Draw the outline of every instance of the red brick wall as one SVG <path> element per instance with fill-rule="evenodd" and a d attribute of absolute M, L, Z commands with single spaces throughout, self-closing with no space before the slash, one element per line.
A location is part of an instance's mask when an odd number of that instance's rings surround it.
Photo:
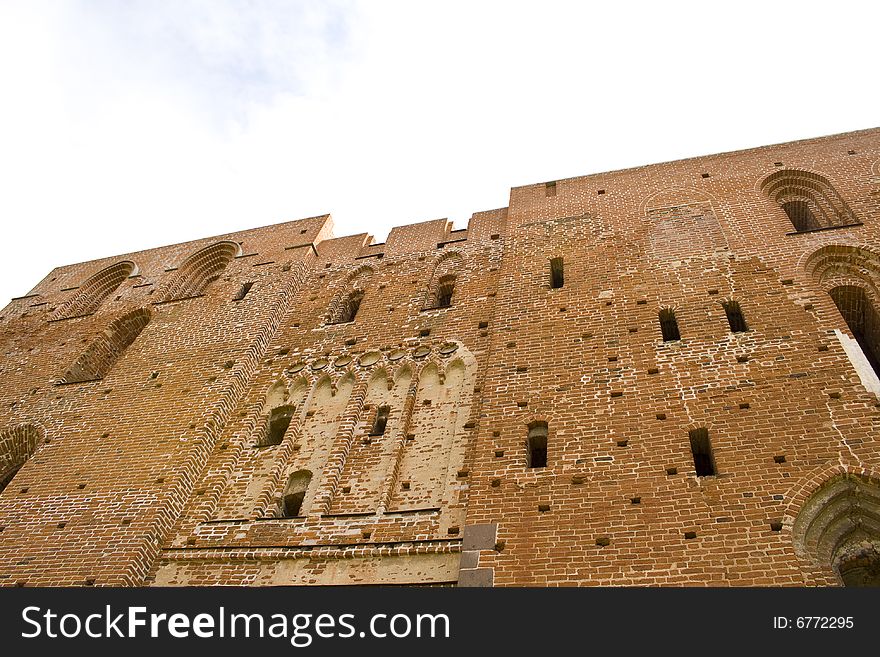
<path fill-rule="evenodd" d="M 844 474 L 878 478 L 876 432 L 880 411 L 835 331 L 852 336 L 827 291 L 846 282 L 862 285 L 874 304 L 880 279 L 880 130 L 867 131 L 558 181 L 552 196 L 544 183 L 512 189 L 509 207 L 475 214 L 466 231 L 452 231 L 445 219 L 393 229 L 386 244 L 372 244 L 367 234 L 332 239 L 330 217 L 318 217 L 55 269 L 26 296 L 0 312 L 3 385 L 0 396 L 0 449 L 16 440 L 15 426 L 35 425 L 43 441 L 0 496 L 0 583 L 81 585 L 419 582 L 510 585 L 759 585 L 836 584 L 833 568 L 792 533 L 797 515 L 824 483 Z M 761 187 L 765 177 L 790 167 L 826 178 L 862 225 L 799 234 Z M 152 319 L 100 381 L 58 385 L 59 379 L 112 322 L 138 308 L 148 308 Z M 223 239 L 241 244 L 241 252 L 199 298 L 153 304 L 186 257 Z M 54 314 L 90 276 L 122 260 L 139 268 L 89 316 L 57 320 Z M 435 268 L 449 252 L 461 254 L 451 308 L 426 309 Z M 293 470 L 313 471 L 301 518 L 278 518 L 285 481 Z M 286 402 L 298 409 L 280 446 L 255 447 L 272 407 Z M 718 475 L 696 477 L 687 433 L 708 428 Z M 530 470 L 526 458 L 527 426 L 538 419 L 549 425 L 548 466 Z M 365 292 L 355 322 L 327 326 L 328 310 L 353 288 Z M 738 300 L 751 330 L 731 334 L 721 302 Z M 657 312 L 674 307 L 682 340 L 662 342 Z M 385 435 L 368 436 L 377 405 L 392 407 Z M 564 259 L 565 285 L 551 290 L 549 259 Z M 232 300 L 246 281 L 255 284 L 243 301 Z"/>

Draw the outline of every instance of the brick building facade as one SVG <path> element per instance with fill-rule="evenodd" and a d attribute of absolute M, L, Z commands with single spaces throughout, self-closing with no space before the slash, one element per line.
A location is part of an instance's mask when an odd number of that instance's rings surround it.
<path fill-rule="evenodd" d="M 330 216 L 315 217 L 55 269 L 26 296 L 12 300 L 0 316 L 0 487 L 0 582 L 4 585 L 364 584 L 553 585 L 801 585 L 878 584 L 880 565 L 880 128 L 840 135 L 513 188 L 508 207 L 474 214 L 466 230 L 438 220 L 395 228 L 381 245 L 365 234 L 333 238 Z"/>

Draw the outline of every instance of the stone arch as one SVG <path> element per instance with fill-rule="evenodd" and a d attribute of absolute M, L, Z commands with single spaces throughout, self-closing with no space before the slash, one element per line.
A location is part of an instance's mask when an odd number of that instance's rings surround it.
<path fill-rule="evenodd" d="M 450 251 L 441 256 L 434 268 L 427 290 L 424 304 L 424 308 L 443 308 L 451 305 L 463 260 L 461 253 L 457 251 Z"/>
<path fill-rule="evenodd" d="M 133 261 L 122 261 L 105 268 L 93 275 L 83 283 L 80 286 L 73 297 L 58 308 L 49 319 L 53 321 L 85 316 L 93 314 L 104 301 L 129 277 L 137 273 L 137 267 Z"/>
<path fill-rule="evenodd" d="M 33 424 L 23 424 L 0 432 L 0 492 L 5 489 L 20 469 L 35 452 L 43 441 L 45 434 L 43 429 Z"/>
<path fill-rule="evenodd" d="M 796 554 L 826 570 L 833 570 L 841 584 L 859 586 L 880 586 L 880 481 L 877 477 L 851 472 L 842 472 L 829 477 L 811 491 L 800 507 L 792 523 L 792 538 Z"/>
<path fill-rule="evenodd" d="M 162 293 L 156 303 L 199 296 L 203 295 L 208 286 L 217 279 L 235 257 L 241 254 L 241 248 L 238 243 L 230 241 L 223 241 L 204 248 L 188 257 L 178 268 L 164 287 Z"/>
<path fill-rule="evenodd" d="M 122 317 L 115 320 L 92 342 L 88 348 L 63 376 L 59 383 L 68 383 L 92 381 L 102 379 L 139 335 L 151 320 L 151 312 L 146 307 L 131 312 Z"/>
<path fill-rule="evenodd" d="M 767 176 L 761 183 L 761 191 L 780 207 L 791 222 L 797 232 L 807 232 L 820 229 L 855 224 L 859 223 L 854 213 L 825 176 L 814 172 L 800 169 L 781 169 Z"/>

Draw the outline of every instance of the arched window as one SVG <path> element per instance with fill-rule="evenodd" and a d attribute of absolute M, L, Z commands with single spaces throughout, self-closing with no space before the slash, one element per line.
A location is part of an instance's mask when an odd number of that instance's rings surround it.
<path fill-rule="evenodd" d="M 305 496 L 313 474 L 307 470 L 300 470 L 290 475 L 284 490 L 282 498 L 282 517 L 296 517 L 300 516 Z"/>
<path fill-rule="evenodd" d="M 690 443 L 697 476 L 711 476 L 716 474 L 715 464 L 710 442 L 708 430 L 705 428 L 690 430 L 689 435 Z"/>
<path fill-rule="evenodd" d="M 803 232 L 817 229 L 822 227 L 813 212 L 808 201 L 804 200 L 792 200 L 781 204 L 782 208 L 795 228 L 799 232 Z"/>
<path fill-rule="evenodd" d="M 830 290 L 829 294 L 834 302 L 861 349 L 874 371 L 880 378 L 880 319 L 876 310 L 868 297 L 864 288 L 854 285 L 841 285 Z"/>
<path fill-rule="evenodd" d="M 386 429 L 390 411 L 390 406 L 380 406 L 377 410 L 373 425 L 370 432 L 370 436 L 379 436 L 384 435 Z"/>
<path fill-rule="evenodd" d="M 456 275 L 452 274 L 448 274 L 441 277 L 438 281 L 438 285 L 436 301 L 436 308 L 444 308 L 452 306 L 452 299 L 454 291 L 456 279 Z"/>
<path fill-rule="evenodd" d="M 34 425 L 21 425 L 16 427 L 0 432 L 0 491 L 7 487 L 19 470 L 34 453 L 43 439 L 43 431 Z"/>
<path fill-rule="evenodd" d="M 202 295 L 210 284 L 215 281 L 234 258 L 242 252 L 238 243 L 226 241 L 215 244 L 193 254 L 175 271 L 164 287 L 156 303 L 189 298 Z"/>
<path fill-rule="evenodd" d="M 461 255 L 457 252 L 450 252 L 442 257 L 435 268 L 427 292 L 425 304 L 426 309 L 451 307 L 458 277 L 457 272 L 462 260 Z"/>
<path fill-rule="evenodd" d="M 739 303 L 733 299 L 722 303 L 725 311 L 731 332 L 737 333 L 742 332 L 747 332 L 748 328 Z"/>
<path fill-rule="evenodd" d="M 265 433 L 259 442 L 257 447 L 263 447 L 280 445 L 289 427 L 295 410 L 293 406 L 285 405 L 273 409 L 270 414 L 268 419 Z"/>
<path fill-rule="evenodd" d="M 548 450 L 548 426 L 546 422 L 538 421 L 529 425 L 528 439 L 527 443 L 528 453 L 527 463 L 529 468 L 543 468 L 547 466 Z"/>
<path fill-rule="evenodd" d="M 60 383 L 70 383 L 91 381 L 103 378 L 125 351 L 135 340 L 151 319 L 151 315 L 148 309 L 138 309 L 114 321 L 96 338 L 82 355 L 65 373 Z"/>
<path fill-rule="evenodd" d="M 858 224 L 858 219 L 841 196 L 824 176 L 811 172 L 793 169 L 783 169 L 767 177 L 762 185 L 763 192 L 781 207 L 797 232 L 806 232 L 826 228 Z"/>
<path fill-rule="evenodd" d="M 95 312 L 98 308 L 126 279 L 137 271 L 136 265 L 129 261 L 123 261 L 106 268 L 95 274 L 83 283 L 72 298 L 59 307 L 52 315 L 51 321 L 89 315 Z"/>
<path fill-rule="evenodd" d="M 836 576 L 838 582 L 846 586 L 863 587 L 880 587 L 880 523 L 876 511 L 880 506 L 880 481 L 869 477 L 847 473 L 835 476 L 817 487 L 803 504 L 793 523 L 792 535 L 795 551 L 801 558 L 806 557 Z"/>
<path fill-rule="evenodd" d="M 327 324 L 337 324 L 348 323 L 354 321 L 359 309 L 365 293 L 363 290 L 356 289 L 350 292 L 343 298 L 340 301 L 332 311 Z"/>
<path fill-rule="evenodd" d="M 669 308 L 663 308 L 659 314 L 659 319 L 663 341 L 667 342 L 680 340 L 680 334 L 675 313 L 673 309 Z"/>

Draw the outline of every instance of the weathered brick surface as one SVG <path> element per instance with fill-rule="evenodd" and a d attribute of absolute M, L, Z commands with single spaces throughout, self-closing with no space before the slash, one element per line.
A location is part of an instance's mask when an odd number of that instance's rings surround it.
<path fill-rule="evenodd" d="M 445 219 L 395 228 L 381 245 L 364 234 L 334 239 L 329 217 L 318 217 L 55 269 L 26 297 L 11 301 L 0 318 L 4 388 L 0 393 L 0 480 L 15 473 L 0 497 L 0 583 L 30 585 L 461 583 L 465 585 L 775 585 L 838 584 L 835 568 L 854 555 L 871 564 L 877 552 L 879 385 L 854 336 L 868 346 L 880 333 L 872 312 L 880 298 L 880 129 L 514 188 L 507 208 L 474 214 L 467 230 L 452 231 Z M 716 475 L 697 477 L 688 432 L 708 428 Z M 547 467 L 528 468 L 527 428 L 537 420 L 548 423 Z M 779 203 L 807 205 L 830 229 L 797 233 Z M 657 318 L 661 309 L 673 309 L 682 339 L 664 343 Z M 738 301 L 750 330 L 731 333 L 722 302 Z M 272 445 L 269 418 L 275 408 L 290 408 L 290 426 Z M 564 286 L 551 289 L 549 259 L 564 261 Z M 438 280 L 455 286 L 450 307 L 442 307 Z M 386 428 L 375 432 L 378 408 L 389 408 Z M 339 323 L 356 303 L 355 321 Z"/>

